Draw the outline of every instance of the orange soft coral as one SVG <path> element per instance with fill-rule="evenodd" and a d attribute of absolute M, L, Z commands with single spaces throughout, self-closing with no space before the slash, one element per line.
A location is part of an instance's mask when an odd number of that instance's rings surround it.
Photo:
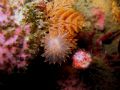
<path fill-rule="evenodd" d="M 75 0 L 54 0 L 48 3 L 47 4 L 47 12 L 52 12 L 62 7 L 71 8 L 72 6 L 73 3 L 74 5 Z"/>
<path fill-rule="evenodd" d="M 83 25 L 83 20 L 84 22 L 83 17 L 80 13 L 75 11 L 74 9 L 70 8 L 63 8 L 65 7 L 61 8 L 57 10 L 55 11 L 57 12 L 53 12 L 48 16 L 50 17 L 50 21 L 53 23 L 61 23 L 62 25 L 62 23 L 67 27 L 69 28 L 69 31 L 73 31 L 78 32 L 79 28 L 78 30 L 79 27 L 81 29 Z"/>
<path fill-rule="evenodd" d="M 47 6 L 47 13 L 48 21 L 50 22 L 49 31 L 48 35 L 46 35 L 45 40 L 45 51 L 44 55 L 46 59 L 46 61 L 49 61 L 51 63 L 57 63 L 55 62 L 61 63 L 61 62 L 66 60 L 66 58 L 71 51 L 76 48 L 76 39 L 74 38 L 76 34 L 77 33 L 78 33 L 80 29 L 82 29 L 84 23 L 84 19 L 82 15 L 78 12 L 76 11 L 72 8 L 72 4 L 73 4 L 75 0 L 53 0 L 53 2 L 48 3 Z"/>
<path fill-rule="evenodd" d="M 67 32 L 72 35 L 75 36 L 75 33 L 78 33 L 81 28 L 82 30 L 82 28 L 84 24 L 84 19 L 82 14 L 76 11 L 72 8 L 72 5 L 75 0 L 69 0 L 71 1 L 67 0 L 63 0 L 61 3 L 61 0 L 54 0 L 54 1 L 47 4 L 47 15 L 49 19 L 49 23 L 50 22 L 52 26 L 58 25 L 62 26 L 61 25 L 64 27 L 64 31 Z M 50 28 L 49 32 L 51 30 Z M 62 3 L 63 2 L 65 3 Z"/>
<path fill-rule="evenodd" d="M 112 3 L 112 13 L 114 17 L 114 20 L 120 23 L 120 6 L 119 8 L 117 4 L 114 0 Z"/>
<path fill-rule="evenodd" d="M 6 6 L 7 2 L 7 0 L 0 0 L 0 4 L 4 6 Z"/>

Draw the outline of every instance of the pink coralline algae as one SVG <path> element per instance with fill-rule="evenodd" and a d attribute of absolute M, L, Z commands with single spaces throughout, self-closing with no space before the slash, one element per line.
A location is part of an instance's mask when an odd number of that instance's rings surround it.
<path fill-rule="evenodd" d="M 19 27 L 15 28 L 16 29 L 10 32 L 6 32 L 2 30 L 0 33 L 0 70 L 6 70 L 10 71 L 15 67 L 19 68 L 23 68 L 23 67 L 27 66 L 27 59 L 31 57 L 30 53 L 28 51 L 29 46 L 28 44 L 28 40 L 26 39 L 30 32 L 29 26 L 25 26 L 24 28 Z M 8 35 L 11 33 L 13 35 Z"/>
<path fill-rule="evenodd" d="M 44 16 L 45 16 L 42 10 L 39 9 L 37 9 L 41 7 L 37 7 L 41 3 L 37 2 L 31 3 L 27 5 L 23 6 L 22 6 L 25 0 L 21 0 L 23 1 L 23 2 L 19 2 L 20 0 L 15 2 L 11 0 L 8 4 L 7 2 L 6 5 L 1 4 L 0 11 L 0 70 L 5 71 L 11 72 L 15 69 L 19 70 L 26 68 L 27 65 L 28 67 L 29 60 L 34 57 L 34 54 L 35 56 L 37 51 L 38 53 L 39 49 L 38 47 L 41 46 L 41 39 L 46 31 L 42 30 L 45 28 L 46 28 L 46 23 L 44 23 L 45 19 Z M 30 14 L 31 12 L 33 16 L 31 18 L 31 14 Z M 17 6 L 17 2 L 19 4 Z M 23 10 L 24 8 L 25 10 L 25 11 Z"/>
<path fill-rule="evenodd" d="M 0 12 L 0 23 L 4 21 L 7 21 L 7 15 L 2 12 Z"/>
<path fill-rule="evenodd" d="M 86 52 L 82 50 L 78 50 L 73 56 L 73 67 L 77 69 L 86 68 L 89 66 L 92 60 L 92 59 L 89 53 Z"/>
<path fill-rule="evenodd" d="M 97 8 L 93 8 L 92 11 L 93 16 L 95 16 L 97 20 L 96 19 L 95 26 L 96 28 L 100 30 L 103 30 L 104 29 L 105 21 L 105 14 L 101 9 Z"/>

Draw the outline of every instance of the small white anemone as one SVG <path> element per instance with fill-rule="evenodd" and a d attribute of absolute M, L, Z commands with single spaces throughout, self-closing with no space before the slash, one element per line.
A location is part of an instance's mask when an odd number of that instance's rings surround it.
<path fill-rule="evenodd" d="M 50 63 L 59 63 L 60 64 L 67 59 L 65 58 L 68 57 L 68 56 L 71 51 L 71 49 L 73 45 L 73 43 L 71 43 L 71 42 L 67 37 L 68 34 L 62 34 L 58 33 L 57 35 L 52 35 L 54 34 L 50 33 L 45 37 L 45 53 L 43 54 L 46 60 L 44 61 L 48 61 Z"/>

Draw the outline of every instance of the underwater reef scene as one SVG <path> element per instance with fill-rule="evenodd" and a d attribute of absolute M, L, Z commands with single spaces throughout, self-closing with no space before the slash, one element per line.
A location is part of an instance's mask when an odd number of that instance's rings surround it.
<path fill-rule="evenodd" d="M 120 28 L 120 0 L 0 0 L 0 90 L 9 89 L 16 89 L 32 88 L 42 90 L 120 90 Z"/>

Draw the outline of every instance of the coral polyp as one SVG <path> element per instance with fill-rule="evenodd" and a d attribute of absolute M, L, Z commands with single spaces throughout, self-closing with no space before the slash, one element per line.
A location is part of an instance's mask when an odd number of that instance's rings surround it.
<path fill-rule="evenodd" d="M 115 21 L 119 22 L 120 24 L 120 10 L 119 6 L 117 2 L 113 1 L 112 4 L 112 13 L 114 17 L 113 17 Z"/>
<path fill-rule="evenodd" d="M 30 24 L 31 30 L 32 28 L 31 32 L 34 33 L 38 30 L 41 31 L 41 30 L 45 31 L 47 27 L 47 24 L 45 12 L 46 8 L 46 4 L 42 3 L 44 2 L 38 1 L 35 0 L 35 1 L 27 3 L 27 5 L 26 3 L 22 9 L 23 15 L 24 17 L 21 23 L 24 24 Z"/>
<path fill-rule="evenodd" d="M 66 7 L 67 8 L 71 8 L 73 6 L 71 5 L 75 3 L 75 0 L 52 0 L 52 1 L 47 3 L 47 13 L 51 13 L 50 12 L 58 10 L 60 8 Z"/>
<path fill-rule="evenodd" d="M 12 31 L 7 31 L 7 32 L 3 30 L 0 33 L 0 41 L 1 39 L 0 44 L 0 70 L 4 70 L 11 71 L 13 69 L 15 68 L 13 67 L 21 68 L 25 68 L 23 67 L 27 66 L 28 63 L 27 58 L 28 60 L 31 56 L 30 52 L 29 54 L 29 49 L 28 40 L 26 39 L 27 37 L 30 33 L 29 31 L 30 31 L 29 27 L 27 25 L 25 28 L 17 27 Z M 25 38 L 24 36 L 25 34 Z"/>
<path fill-rule="evenodd" d="M 119 90 L 120 88 L 120 53 L 120 0 L 0 0 L 0 88 L 12 87 L 16 86 L 35 87 L 41 90 Z M 35 82 L 39 82 L 39 84 Z"/>
<path fill-rule="evenodd" d="M 75 33 L 80 31 L 84 25 L 84 17 L 83 15 L 72 8 L 72 2 L 68 2 L 67 0 L 62 1 L 64 2 L 63 7 L 59 7 L 62 5 L 55 6 L 56 2 L 58 5 L 58 3 L 61 4 L 61 3 L 59 3 L 60 1 L 61 0 L 58 0 L 58 2 L 56 1 L 57 0 L 53 1 L 54 5 L 50 3 L 52 7 L 51 9 L 48 2 L 47 9 L 47 16 L 50 23 L 52 23 L 52 27 L 54 23 L 56 25 L 60 24 L 65 26 L 64 27 L 66 28 L 66 32 L 67 30 L 71 35 L 71 33 L 74 34 L 74 31 Z"/>
<path fill-rule="evenodd" d="M 55 1 L 57 0 L 52 0 L 54 1 L 48 2 L 46 9 L 47 7 L 47 16 L 49 24 L 48 30 L 49 30 L 48 34 L 45 38 L 45 51 L 44 55 L 46 59 L 46 61 L 49 61 L 51 63 L 60 63 L 61 65 L 62 61 L 64 61 L 67 59 L 65 58 L 69 56 L 69 53 L 73 52 L 71 51 L 76 48 L 76 41 L 75 37 L 76 35 L 84 25 L 84 18 L 81 13 L 78 12 L 73 9 L 72 6 L 74 0 L 70 0 L 73 2 L 69 2 L 68 0 L 64 0 L 62 4 L 62 8 L 61 5 L 57 5 L 61 3 L 61 0 Z"/>
<path fill-rule="evenodd" d="M 34 57 L 39 50 L 39 48 L 38 48 L 41 44 L 41 36 L 43 36 L 45 30 L 41 31 L 45 26 L 47 24 L 44 24 L 44 18 L 41 16 L 44 16 L 42 10 L 38 10 L 39 6 L 38 8 L 37 6 L 39 2 L 34 2 L 29 4 L 27 4 L 29 5 L 22 8 L 23 7 L 16 7 L 16 9 L 13 5 L 13 7 L 10 5 L 8 5 L 13 3 L 8 3 L 4 8 L 0 7 L 0 16 L 3 16 L 1 17 L 0 18 L 0 70 L 2 70 L 10 72 L 15 69 L 19 69 L 18 70 L 21 68 L 23 69 L 27 67 L 29 63 L 29 60 Z M 35 13 L 36 19 L 31 18 L 31 14 L 29 15 L 25 12 L 33 13 L 34 10 L 36 10 L 40 11 Z M 31 10 L 29 7 L 30 6 L 32 6 L 35 7 Z M 19 11 L 20 9 L 21 13 L 17 13 L 16 11 Z M 34 25 L 37 28 L 33 30 Z M 39 37 L 39 40 L 36 40 L 36 38 L 38 39 Z M 22 18 L 20 18 L 21 16 L 22 14 Z M 38 29 L 37 27 L 38 25 L 39 27 Z M 26 12 L 24 10 L 25 8 Z M 35 23 L 38 22 L 37 24 Z M 16 16 L 17 14 L 17 18 Z M 47 29 L 47 26 L 46 27 Z"/>
<path fill-rule="evenodd" d="M 74 9 L 70 8 L 58 8 L 60 9 L 56 10 L 56 12 L 54 12 L 50 13 L 48 17 L 50 17 L 50 21 L 53 23 L 59 23 L 63 24 L 66 28 L 66 29 L 70 30 L 67 32 L 71 32 L 69 33 L 74 32 L 79 32 L 79 28 L 80 30 L 83 26 L 84 20 L 82 14 L 80 14 L 80 13 L 75 11 Z"/>
<path fill-rule="evenodd" d="M 47 62 L 48 61 L 50 63 L 57 63 L 61 64 L 63 60 L 64 61 L 66 60 L 66 56 L 67 58 L 70 52 L 71 54 L 71 51 L 74 47 L 75 49 L 75 41 L 74 39 L 71 43 L 71 40 L 68 39 L 68 35 L 69 37 L 68 33 L 61 33 L 61 31 L 57 30 L 59 31 L 50 31 L 48 35 L 45 36 L 45 53 L 43 54 L 45 57 Z"/>

